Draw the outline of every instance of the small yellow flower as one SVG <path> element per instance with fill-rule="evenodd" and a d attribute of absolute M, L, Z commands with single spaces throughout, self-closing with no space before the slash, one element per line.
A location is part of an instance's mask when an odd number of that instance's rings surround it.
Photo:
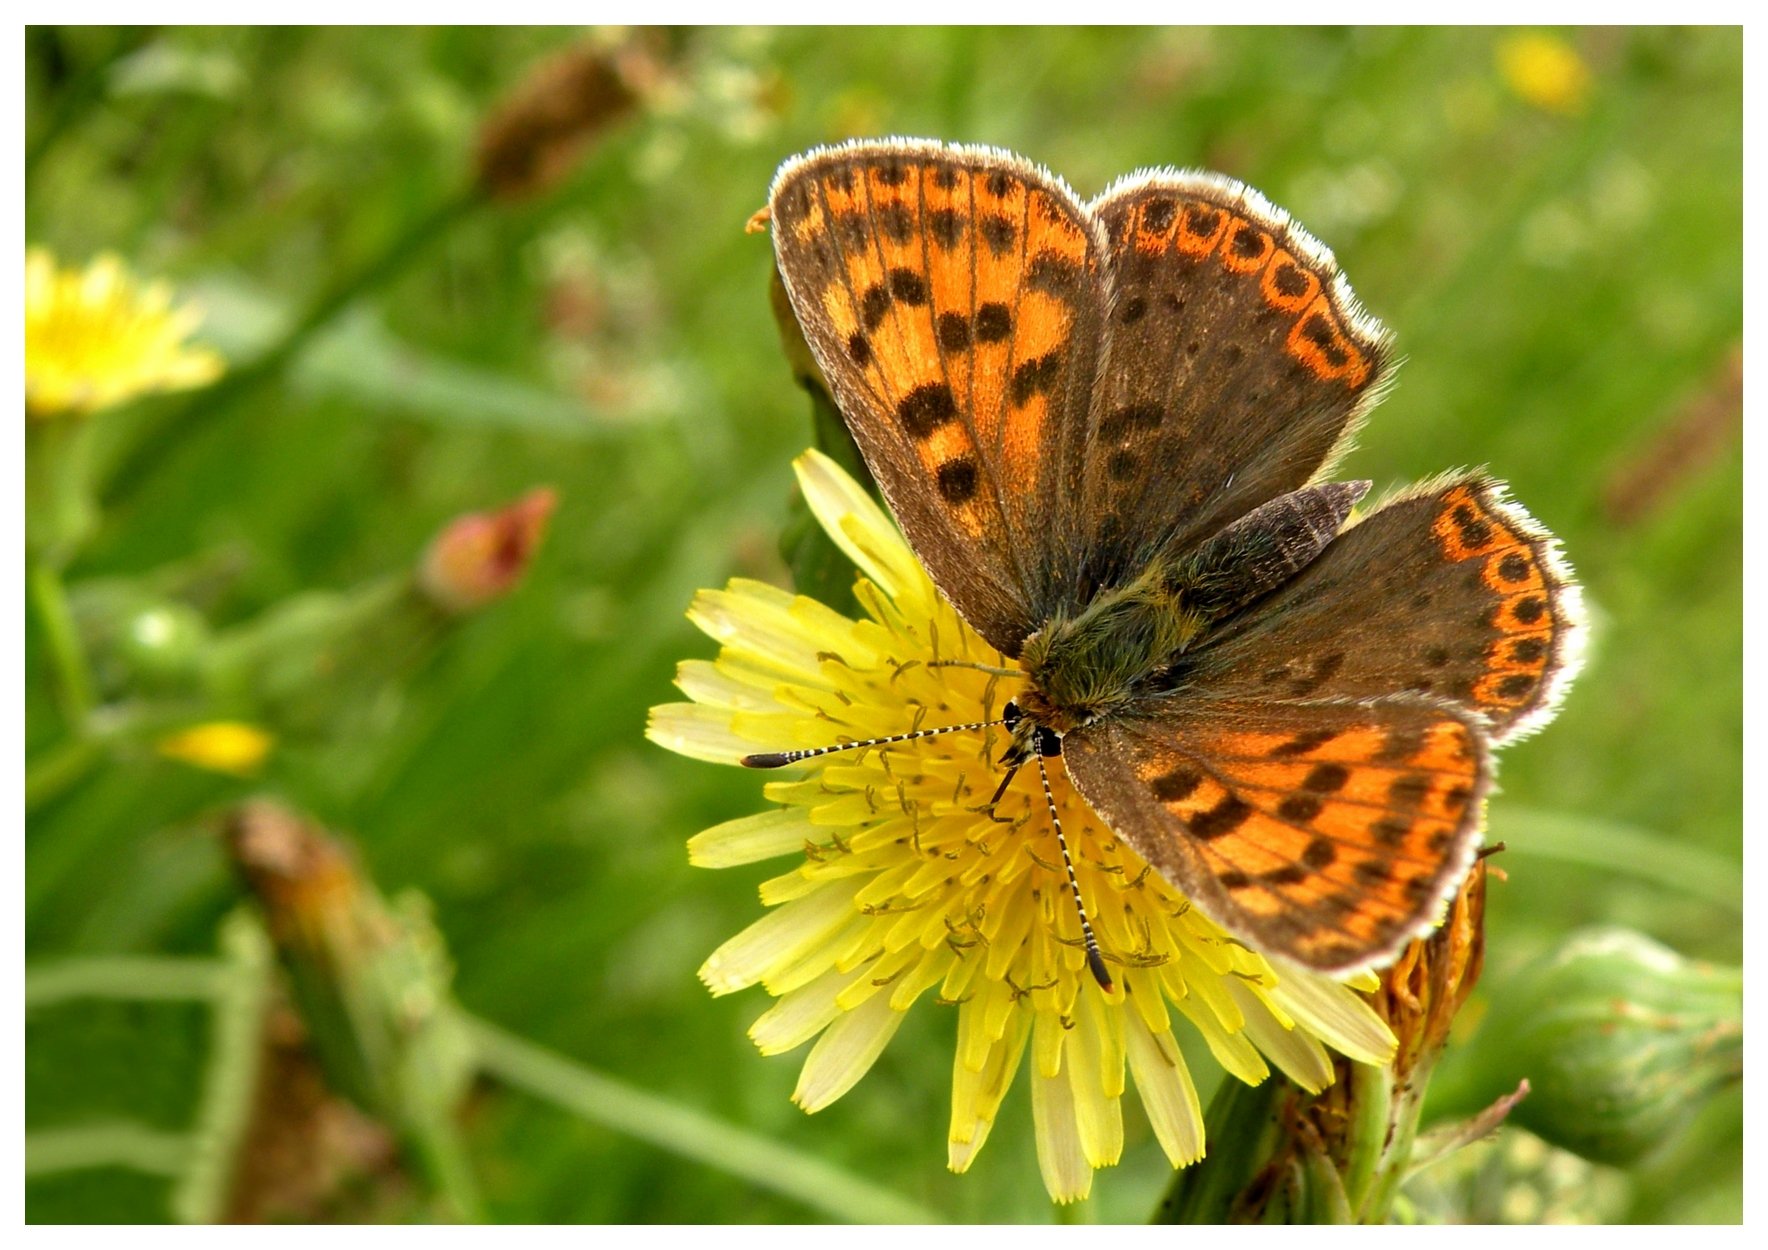
<path fill-rule="evenodd" d="M 1093 1169 L 1119 1161 L 1126 1067 L 1158 1140 L 1175 1167 L 1200 1159 L 1205 1146 L 1200 1102 L 1173 1033 L 1173 1007 L 1235 1078 L 1258 1084 L 1274 1066 L 1311 1091 L 1334 1077 L 1325 1044 L 1360 1062 L 1387 1063 L 1394 1037 L 1353 988 L 1316 975 L 1279 970 L 1223 932 L 1109 832 L 1051 758 L 1050 785 L 1117 989 L 1104 993 L 1087 971 L 1078 918 L 1036 774 L 1023 774 L 990 815 L 1005 733 L 997 728 L 930 736 L 886 748 L 826 755 L 800 764 L 797 779 L 769 783 L 764 793 L 779 807 L 706 830 L 689 841 L 692 862 L 720 868 L 796 853 L 803 861 L 760 888 L 770 913 L 715 951 L 699 974 L 716 995 L 760 983 L 778 1000 L 749 1031 L 763 1054 L 786 1052 L 815 1038 L 793 1097 L 807 1112 L 826 1108 L 864 1076 L 917 1000 L 955 1008 L 956 1046 L 948 1166 L 962 1173 L 985 1142 L 1002 1101 L 1027 1054 L 1041 1174 L 1053 1199 L 1070 1202 L 1089 1193 Z M 997 718 L 1020 681 L 934 661 L 1008 665 L 944 601 L 886 514 L 829 458 L 809 451 L 795 464 L 804 495 L 819 521 L 863 573 L 855 592 L 867 615 L 856 622 L 813 600 L 744 579 L 697 596 L 689 617 L 723 646 L 717 660 L 683 662 L 677 683 L 693 702 L 654 708 L 647 736 L 690 757 L 729 764 L 756 750 L 779 751 Z M 1350 985 L 1370 990 L 1378 980 L 1368 973 Z"/>
<path fill-rule="evenodd" d="M 258 774 L 274 746 L 275 738 L 266 731 L 244 722 L 217 721 L 198 725 L 162 738 L 155 746 L 160 755 L 211 771 L 246 778 Z"/>
<path fill-rule="evenodd" d="M 1571 45 L 1556 36 L 1534 32 L 1510 36 L 1499 44 L 1496 55 L 1500 72 L 1513 93 L 1525 102 L 1544 111 L 1570 115 L 1581 112 L 1587 100 L 1591 84 L 1591 75 L 1588 66 Z"/>
<path fill-rule="evenodd" d="M 100 256 L 83 271 L 60 269 L 48 250 L 29 248 L 26 257 L 25 358 L 26 411 L 32 419 L 110 408 L 146 393 L 202 386 L 220 376 L 224 364 L 216 352 L 185 343 L 199 317 L 189 308 L 173 309 L 170 286 L 159 282 L 140 286 L 114 255 Z"/>

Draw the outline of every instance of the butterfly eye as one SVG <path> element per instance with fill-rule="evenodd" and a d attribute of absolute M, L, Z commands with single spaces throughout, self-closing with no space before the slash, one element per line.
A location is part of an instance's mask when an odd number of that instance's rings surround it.
<path fill-rule="evenodd" d="M 1010 730 L 1016 726 L 1023 714 L 1015 702 L 1009 701 L 1005 705 L 1002 711 L 1002 724 Z"/>

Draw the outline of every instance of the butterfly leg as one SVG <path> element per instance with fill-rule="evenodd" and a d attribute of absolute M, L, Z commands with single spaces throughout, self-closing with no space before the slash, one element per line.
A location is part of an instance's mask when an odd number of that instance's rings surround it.
<path fill-rule="evenodd" d="M 933 668 L 956 667 L 970 669 L 995 676 L 1024 677 L 1025 673 L 1023 669 L 989 665 L 969 661 L 949 660 L 935 660 L 926 662 L 925 667 Z"/>

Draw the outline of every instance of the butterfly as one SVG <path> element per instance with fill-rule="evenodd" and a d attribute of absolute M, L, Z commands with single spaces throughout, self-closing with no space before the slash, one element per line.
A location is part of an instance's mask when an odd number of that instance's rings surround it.
<path fill-rule="evenodd" d="M 1221 174 L 1156 170 L 1129 175 L 1087 204 L 1052 174 L 1002 150 L 887 139 L 819 149 L 787 161 L 774 179 L 766 215 L 789 304 L 858 447 L 919 560 L 966 621 L 1016 666 L 1024 686 L 1002 715 L 1011 737 L 997 802 L 1019 766 L 1061 755 L 1075 787 L 1117 835 L 1231 935 L 1278 960 L 1334 975 L 1382 964 L 1435 923 L 1477 854 L 1494 747 L 1545 723 L 1575 672 L 1581 630 L 1578 589 L 1554 539 L 1482 472 L 1448 473 L 1351 516 L 1371 483 L 1329 480 L 1361 419 L 1380 395 L 1394 363 L 1388 333 L 1360 307 L 1329 251 L 1255 191 Z M 1094 977 L 1111 981 L 1069 866 Z M 744 763 L 773 768 L 823 752 L 756 754 Z M 923 730 L 823 750 L 872 746 L 943 731 Z"/>

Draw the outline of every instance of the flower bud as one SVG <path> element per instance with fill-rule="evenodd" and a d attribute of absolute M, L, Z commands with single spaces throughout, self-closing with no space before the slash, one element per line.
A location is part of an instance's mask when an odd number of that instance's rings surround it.
<path fill-rule="evenodd" d="M 241 805 L 228 818 L 226 833 L 230 855 L 261 908 L 288 979 L 290 992 L 331 1085 L 365 1110 L 392 1124 L 427 1121 L 432 1107 L 452 1105 L 465 1074 L 449 985 L 450 971 L 438 937 L 425 917 L 406 907 L 389 907 L 346 849 L 323 830 L 272 801 L 258 800 Z"/>
<path fill-rule="evenodd" d="M 128 677 L 150 689 L 163 689 L 193 678 L 200 668 L 202 655 L 211 637 L 207 620 L 194 607 L 177 601 L 156 599 L 139 602 L 116 625 L 116 658 Z"/>
<path fill-rule="evenodd" d="M 1693 962 L 1636 933 L 1611 929 L 1573 936 L 1553 957 L 1513 983 L 1495 1001 L 1480 1034 L 1480 1044 L 1506 1056 L 1506 1066 L 1525 1073 L 1534 1091 L 1513 1113 L 1518 1121 L 1545 1139 L 1596 1162 L 1624 1165 L 1639 1159 L 1678 1130 L 1713 1093 L 1742 1079 L 1742 970 Z"/>
<path fill-rule="evenodd" d="M 574 47 L 540 64 L 497 109 L 481 130 L 477 159 L 477 184 L 496 200 L 515 201 L 546 192 L 567 175 L 592 137 L 625 114 L 637 102 L 639 89 L 656 74 L 647 54 L 636 43 L 620 49 Z"/>
<path fill-rule="evenodd" d="M 507 594 L 522 580 L 544 535 L 557 501 L 556 491 L 542 486 L 503 508 L 491 512 L 467 514 L 453 520 L 435 537 L 420 563 L 417 583 L 424 594 L 445 611 L 458 614 L 474 611 Z"/>

